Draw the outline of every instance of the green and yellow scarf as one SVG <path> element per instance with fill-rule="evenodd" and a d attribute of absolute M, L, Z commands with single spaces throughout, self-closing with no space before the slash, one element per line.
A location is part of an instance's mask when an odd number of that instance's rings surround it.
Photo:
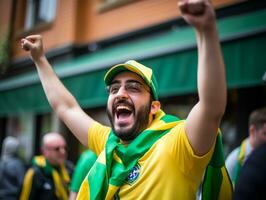
<path fill-rule="evenodd" d="M 64 200 L 68 200 L 68 188 L 67 188 L 70 181 L 70 178 L 66 169 L 63 165 L 59 167 L 59 172 L 50 165 L 47 161 L 44 156 L 35 156 L 32 161 L 33 165 L 42 168 L 45 174 L 48 175 L 52 175 L 53 181 L 55 185 L 55 193 L 58 198 L 59 199 Z M 30 189 L 32 184 L 32 178 L 34 173 L 34 169 L 30 168 L 25 176 L 23 186 L 22 192 L 20 198 L 22 200 L 28 199 L 30 193 Z"/>
<path fill-rule="evenodd" d="M 113 199 L 116 196 L 119 189 L 125 182 L 128 175 L 132 169 L 137 163 L 139 159 L 149 150 L 156 141 L 169 132 L 172 128 L 176 126 L 179 121 L 177 117 L 170 115 L 166 115 L 161 109 L 156 115 L 154 120 L 150 127 L 142 132 L 142 133 L 127 146 L 122 145 L 118 137 L 111 131 L 103 152 L 99 156 L 93 167 L 91 169 L 87 177 L 87 181 L 83 183 L 84 185 L 79 192 L 78 199 L 82 199 L 84 194 L 88 193 L 91 200 Z M 207 190 L 211 190 L 214 188 L 208 187 Z M 220 154 L 215 154 L 216 156 L 220 156 Z M 211 180 L 209 177 L 205 180 Z M 214 174 L 210 177 L 213 178 Z M 223 148 L 220 145 L 219 148 Z"/>
<path fill-rule="evenodd" d="M 231 200 L 232 198 L 233 188 L 232 183 L 225 166 L 224 154 L 223 150 L 222 137 L 220 130 L 218 135 L 217 135 L 215 147 L 212 157 L 205 171 L 204 179 L 202 185 L 202 200 Z"/>
<path fill-rule="evenodd" d="M 244 161 L 246 154 L 246 150 L 248 139 L 246 138 L 241 144 L 239 149 L 238 152 L 238 157 L 237 162 L 233 170 L 232 181 L 234 187 L 236 183 L 239 175 L 240 170 L 244 162 Z"/>

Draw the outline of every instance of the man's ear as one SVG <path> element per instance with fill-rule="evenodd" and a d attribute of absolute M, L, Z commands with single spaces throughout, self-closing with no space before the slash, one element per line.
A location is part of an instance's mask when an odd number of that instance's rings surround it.
<path fill-rule="evenodd" d="M 257 142 L 256 143 L 256 139 L 255 126 L 254 125 L 250 125 L 249 128 L 249 139 L 252 147 L 254 148 L 255 147 Z"/>
<path fill-rule="evenodd" d="M 249 128 L 249 135 L 254 138 L 255 136 L 255 130 L 256 130 L 254 125 L 250 125 Z"/>
<path fill-rule="evenodd" d="M 157 111 L 161 108 L 161 105 L 159 101 L 152 101 L 151 106 L 151 114 L 154 115 L 158 112 Z"/>

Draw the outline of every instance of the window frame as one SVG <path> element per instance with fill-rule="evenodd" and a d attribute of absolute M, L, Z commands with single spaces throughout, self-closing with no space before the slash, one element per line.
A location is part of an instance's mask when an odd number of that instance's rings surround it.
<path fill-rule="evenodd" d="M 102 0 L 98 7 L 97 6 L 97 11 L 101 13 L 102 12 L 108 11 L 115 8 L 119 7 L 132 2 L 136 1 L 138 0 Z"/>
<path fill-rule="evenodd" d="M 57 0 L 27 0 L 26 3 L 25 17 L 24 26 L 24 31 L 29 31 L 38 27 L 43 26 L 47 24 L 50 24 L 55 20 L 57 12 L 57 4 L 58 4 Z"/>

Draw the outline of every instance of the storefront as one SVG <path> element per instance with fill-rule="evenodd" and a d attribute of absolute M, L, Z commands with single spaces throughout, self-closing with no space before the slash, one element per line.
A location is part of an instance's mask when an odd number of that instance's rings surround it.
<path fill-rule="evenodd" d="M 90 109 L 101 108 L 103 113 L 107 97 L 103 81 L 104 74 L 107 68 L 113 65 L 129 59 L 135 59 L 148 66 L 152 67 L 158 79 L 159 91 L 159 96 L 163 99 L 174 99 L 179 96 L 192 95 L 196 94 L 196 83 L 197 58 L 196 43 L 194 33 L 191 27 L 184 26 L 181 30 L 177 27 L 163 32 L 159 34 L 116 45 L 85 55 L 59 63 L 54 63 L 53 65 L 56 72 L 63 81 L 65 85 L 73 94 L 84 109 Z M 259 10 L 254 12 L 218 19 L 218 26 L 226 67 L 228 90 L 257 87 L 263 87 L 262 77 L 266 69 L 266 61 L 265 57 L 266 47 L 266 10 Z M 42 89 L 36 72 L 31 72 L 0 81 L 0 116 L 2 121 L 4 120 L 11 121 L 14 116 L 30 122 L 22 122 L 22 124 L 29 124 L 27 130 L 22 129 L 21 133 L 28 136 L 26 141 L 34 137 L 34 133 L 36 122 L 36 116 L 51 113 L 51 110 Z M 27 147 L 31 144 L 23 142 Z M 27 153 L 28 158 L 33 151 Z"/>

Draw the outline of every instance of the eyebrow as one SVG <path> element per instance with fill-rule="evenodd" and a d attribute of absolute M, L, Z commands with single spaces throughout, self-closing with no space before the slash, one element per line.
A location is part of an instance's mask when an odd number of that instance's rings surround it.
<path fill-rule="evenodd" d="M 127 83 L 137 83 L 143 86 L 144 89 L 150 93 L 150 89 L 148 85 L 144 82 L 143 83 L 137 80 L 133 79 L 130 79 L 125 82 Z"/>
<path fill-rule="evenodd" d="M 128 79 L 130 80 L 126 80 L 126 83 L 138 83 L 142 85 L 144 85 L 144 84 L 137 80 L 133 79 Z M 110 85 L 118 83 L 121 83 L 121 81 L 117 80 L 113 80 L 115 81 L 112 81 Z"/>
<path fill-rule="evenodd" d="M 131 79 L 130 79 L 125 82 L 127 83 L 138 83 L 142 85 L 144 84 L 139 81 Z"/>

